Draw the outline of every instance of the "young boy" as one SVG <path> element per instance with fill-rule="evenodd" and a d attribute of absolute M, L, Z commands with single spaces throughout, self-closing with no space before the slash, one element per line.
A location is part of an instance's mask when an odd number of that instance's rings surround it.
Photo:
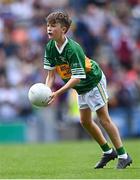
<path fill-rule="evenodd" d="M 80 115 L 80 123 L 97 142 L 100 146 L 103 152 L 103 155 L 101 159 L 95 166 L 95 168 L 103 168 L 109 161 L 113 160 L 118 157 L 117 169 L 123 169 L 130 165 L 132 161 L 131 157 L 127 154 L 123 146 L 118 130 L 116 126 L 112 121 L 109 115 L 107 103 L 108 99 L 106 87 L 106 80 L 105 76 L 99 66 L 96 62 L 88 58 L 84 53 L 80 45 L 76 42 L 71 39 L 66 37 L 66 33 L 70 27 L 71 23 L 71 20 L 67 14 L 63 12 L 54 12 L 50 14 L 46 17 L 47 25 L 47 33 L 50 40 L 46 46 L 45 51 L 44 64 L 44 68 L 48 70 L 48 74 L 46 80 L 46 84 L 51 88 L 53 85 L 55 78 L 55 73 L 57 72 L 65 83 L 66 84 L 52 94 L 49 104 L 53 102 L 55 98 L 65 92 L 71 88 L 73 88 L 77 91 L 78 95 L 78 100 Z M 101 125 L 102 125 L 108 134 L 116 150 L 110 147 L 99 128 L 92 119 L 92 111 L 96 111 L 97 114 L 100 120 Z"/>

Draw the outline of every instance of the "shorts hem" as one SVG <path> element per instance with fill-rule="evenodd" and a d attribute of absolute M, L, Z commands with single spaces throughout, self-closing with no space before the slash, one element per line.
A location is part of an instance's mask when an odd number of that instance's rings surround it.
<path fill-rule="evenodd" d="M 88 106 L 86 107 L 82 107 L 80 108 L 79 106 L 79 109 L 85 109 L 90 108 Z"/>
<path fill-rule="evenodd" d="M 107 100 L 105 103 L 100 105 L 101 106 L 97 106 L 95 109 L 94 107 L 94 111 L 96 111 L 103 107 L 104 106 L 109 102 Z"/>

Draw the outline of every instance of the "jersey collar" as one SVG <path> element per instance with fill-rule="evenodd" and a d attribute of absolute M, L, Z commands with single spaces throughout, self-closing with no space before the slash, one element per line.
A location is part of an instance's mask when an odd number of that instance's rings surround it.
<path fill-rule="evenodd" d="M 65 47 L 68 42 L 68 40 L 66 36 L 65 39 L 66 37 L 65 41 L 61 47 L 59 49 L 56 43 L 55 41 L 55 46 L 57 50 L 59 53 L 60 55 L 62 53 Z"/>

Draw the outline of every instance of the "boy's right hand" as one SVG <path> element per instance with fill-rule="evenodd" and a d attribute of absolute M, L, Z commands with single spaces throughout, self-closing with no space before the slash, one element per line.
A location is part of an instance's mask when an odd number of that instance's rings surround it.
<path fill-rule="evenodd" d="M 48 105 L 52 103 L 53 101 L 54 103 L 55 98 L 56 100 L 57 94 L 56 92 L 52 92 L 51 98 L 50 99 L 48 103 Z"/>

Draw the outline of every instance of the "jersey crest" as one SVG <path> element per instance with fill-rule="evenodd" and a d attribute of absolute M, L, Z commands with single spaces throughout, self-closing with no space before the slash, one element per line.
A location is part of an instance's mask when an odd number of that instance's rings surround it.
<path fill-rule="evenodd" d="M 56 68 L 57 73 L 59 74 L 62 79 L 67 79 L 71 78 L 71 70 L 69 65 L 67 64 L 63 64 L 61 65 L 57 65 Z"/>

